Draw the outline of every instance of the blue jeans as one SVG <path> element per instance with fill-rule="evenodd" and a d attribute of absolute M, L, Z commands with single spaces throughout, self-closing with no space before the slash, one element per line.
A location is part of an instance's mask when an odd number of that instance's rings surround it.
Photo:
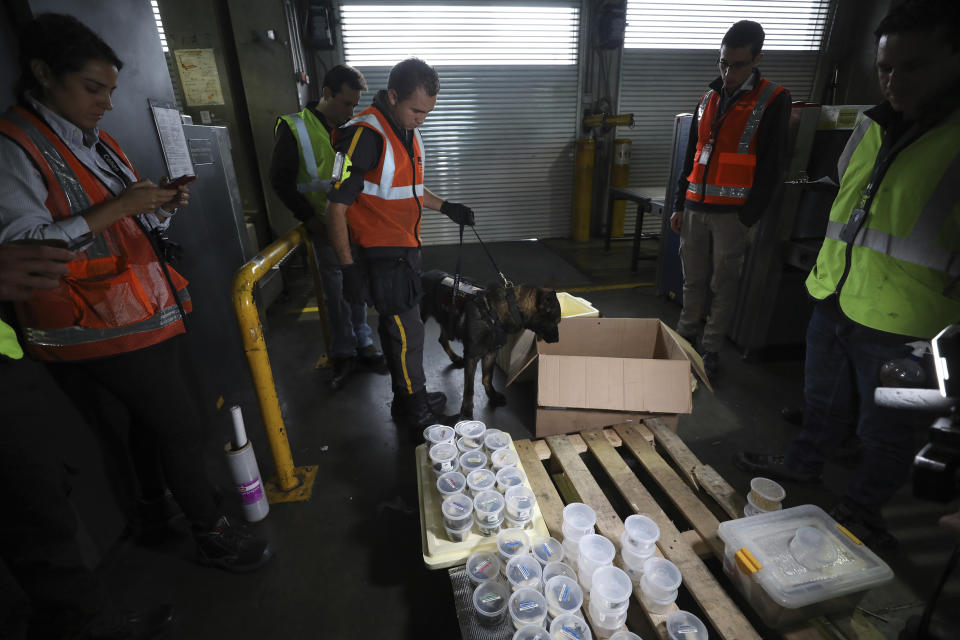
<path fill-rule="evenodd" d="M 855 423 L 864 452 L 855 473 L 845 490 L 843 501 L 872 510 L 877 510 L 907 481 L 914 455 L 914 422 L 906 412 L 878 407 L 874 402 L 874 390 L 879 384 L 879 371 L 884 362 L 905 357 L 912 351 L 904 344 L 915 339 L 904 336 L 901 344 L 890 334 L 882 334 L 845 318 L 836 308 L 833 299 L 817 304 L 809 324 L 806 337 L 805 383 L 805 407 L 802 430 L 794 439 L 787 453 L 786 466 L 801 472 L 820 473 L 827 455 L 842 443 L 850 423 Z"/>
<path fill-rule="evenodd" d="M 339 262 L 331 245 L 326 241 L 313 237 L 324 296 L 324 302 L 331 335 L 330 358 L 346 358 L 356 356 L 357 350 L 373 344 L 371 336 L 372 331 L 367 323 L 366 307 L 362 304 L 356 305 L 348 303 L 343 297 L 342 277 Z"/>

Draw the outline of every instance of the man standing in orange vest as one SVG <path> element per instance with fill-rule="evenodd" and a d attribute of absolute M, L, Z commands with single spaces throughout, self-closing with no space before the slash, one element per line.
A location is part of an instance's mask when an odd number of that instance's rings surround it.
<path fill-rule="evenodd" d="M 790 94 L 782 87 L 763 78 L 758 70 L 765 33 L 760 23 L 745 20 L 734 23 L 722 40 L 718 62 L 720 75 L 699 102 L 692 122 L 684 169 L 678 182 L 671 228 L 681 236 L 681 259 L 684 277 L 683 307 L 676 331 L 695 344 L 704 312 L 711 246 L 713 251 L 711 289 L 713 297 L 699 347 L 708 375 L 715 376 L 719 369 L 719 353 L 735 312 L 740 274 L 749 227 L 757 222 L 768 205 L 780 181 L 788 147 L 788 124 L 791 106 Z"/>
<path fill-rule="evenodd" d="M 423 61 L 412 57 L 394 66 L 388 77 L 388 89 L 379 91 L 370 106 L 334 133 L 333 144 L 345 167 L 329 195 L 328 232 L 342 269 L 344 298 L 353 303 L 371 301 L 379 313 L 379 334 L 390 371 L 394 395 L 391 415 L 398 423 L 417 432 L 442 420 L 446 399 L 442 393 L 426 393 L 423 359 L 424 330 L 418 303 L 423 294 L 420 279 L 422 268 L 420 228 L 424 208 L 440 211 L 460 225 L 474 225 L 474 212 L 467 206 L 442 200 L 423 185 L 424 147 L 418 128 L 435 106 L 440 81 L 435 70 Z M 356 262 L 351 251 L 351 240 L 358 252 Z"/>

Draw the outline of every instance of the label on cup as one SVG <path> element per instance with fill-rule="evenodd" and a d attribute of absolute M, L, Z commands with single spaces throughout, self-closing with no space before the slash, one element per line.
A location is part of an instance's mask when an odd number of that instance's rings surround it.
<path fill-rule="evenodd" d="M 512 552 L 518 547 L 522 546 L 523 543 L 519 541 L 511 541 L 504 544 L 504 545 L 508 550 Z"/>
<path fill-rule="evenodd" d="M 519 603 L 517 608 L 519 612 L 523 612 L 531 610 L 537 608 L 538 604 L 534 601 L 524 601 Z"/>
<path fill-rule="evenodd" d="M 698 628 L 693 625 L 687 624 L 681 624 L 676 630 L 677 633 L 685 635 L 688 634 L 694 634 L 698 632 Z"/>
<path fill-rule="evenodd" d="M 570 638 L 577 640 L 582 640 L 583 637 L 582 634 L 575 629 L 565 626 L 561 626 L 561 632 Z"/>
<path fill-rule="evenodd" d="M 499 601 L 502 597 L 496 593 L 492 592 L 481 597 L 480 600 L 485 603 L 491 603 Z"/>
<path fill-rule="evenodd" d="M 558 598 L 561 603 L 565 603 L 569 597 L 569 593 L 570 589 L 568 584 L 564 583 L 561 590 Z"/>
<path fill-rule="evenodd" d="M 528 569 L 523 565 L 518 563 L 517 567 L 519 571 L 525 580 L 529 579 L 530 577 L 530 573 Z"/>

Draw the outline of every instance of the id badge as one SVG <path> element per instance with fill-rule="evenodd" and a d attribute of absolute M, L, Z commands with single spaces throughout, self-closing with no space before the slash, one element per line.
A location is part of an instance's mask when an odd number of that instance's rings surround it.
<path fill-rule="evenodd" d="M 857 234 L 863 225 L 866 214 L 865 210 L 861 208 L 857 208 L 852 213 L 849 220 L 843 228 L 839 235 L 839 239 L 848 244 L 852 244 Z"/>
<path fill-rule="evenodd" d="M 713 143 L 707 143 L 702 147 L 699 158 L 698 163 L 701 165 L 707 165 L 711 156 L 713 148 Z"/>

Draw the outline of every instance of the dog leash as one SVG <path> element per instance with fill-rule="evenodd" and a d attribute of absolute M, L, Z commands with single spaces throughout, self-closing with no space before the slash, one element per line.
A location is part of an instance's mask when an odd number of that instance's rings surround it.
<path fill-rule="evenodd" d="M 481 238 L 475 225 L 471 227 L 476 237 L 502 282 L 507 294 L 506 298 L 511 315 L 518 326 L 522 326 L 522 315 L 517 304 L 513 282 L 509 280 L 499 268 L 491 253 Z M 461 223 L 459 231 L 459 242 L 451 303 L 453 309 L 456 309 L 456 298 L 458 294 L 461 277 L 461 269 L 463 246 L 464 225 Z M 451 317 L 451 335 L 453 329 Z"/>

